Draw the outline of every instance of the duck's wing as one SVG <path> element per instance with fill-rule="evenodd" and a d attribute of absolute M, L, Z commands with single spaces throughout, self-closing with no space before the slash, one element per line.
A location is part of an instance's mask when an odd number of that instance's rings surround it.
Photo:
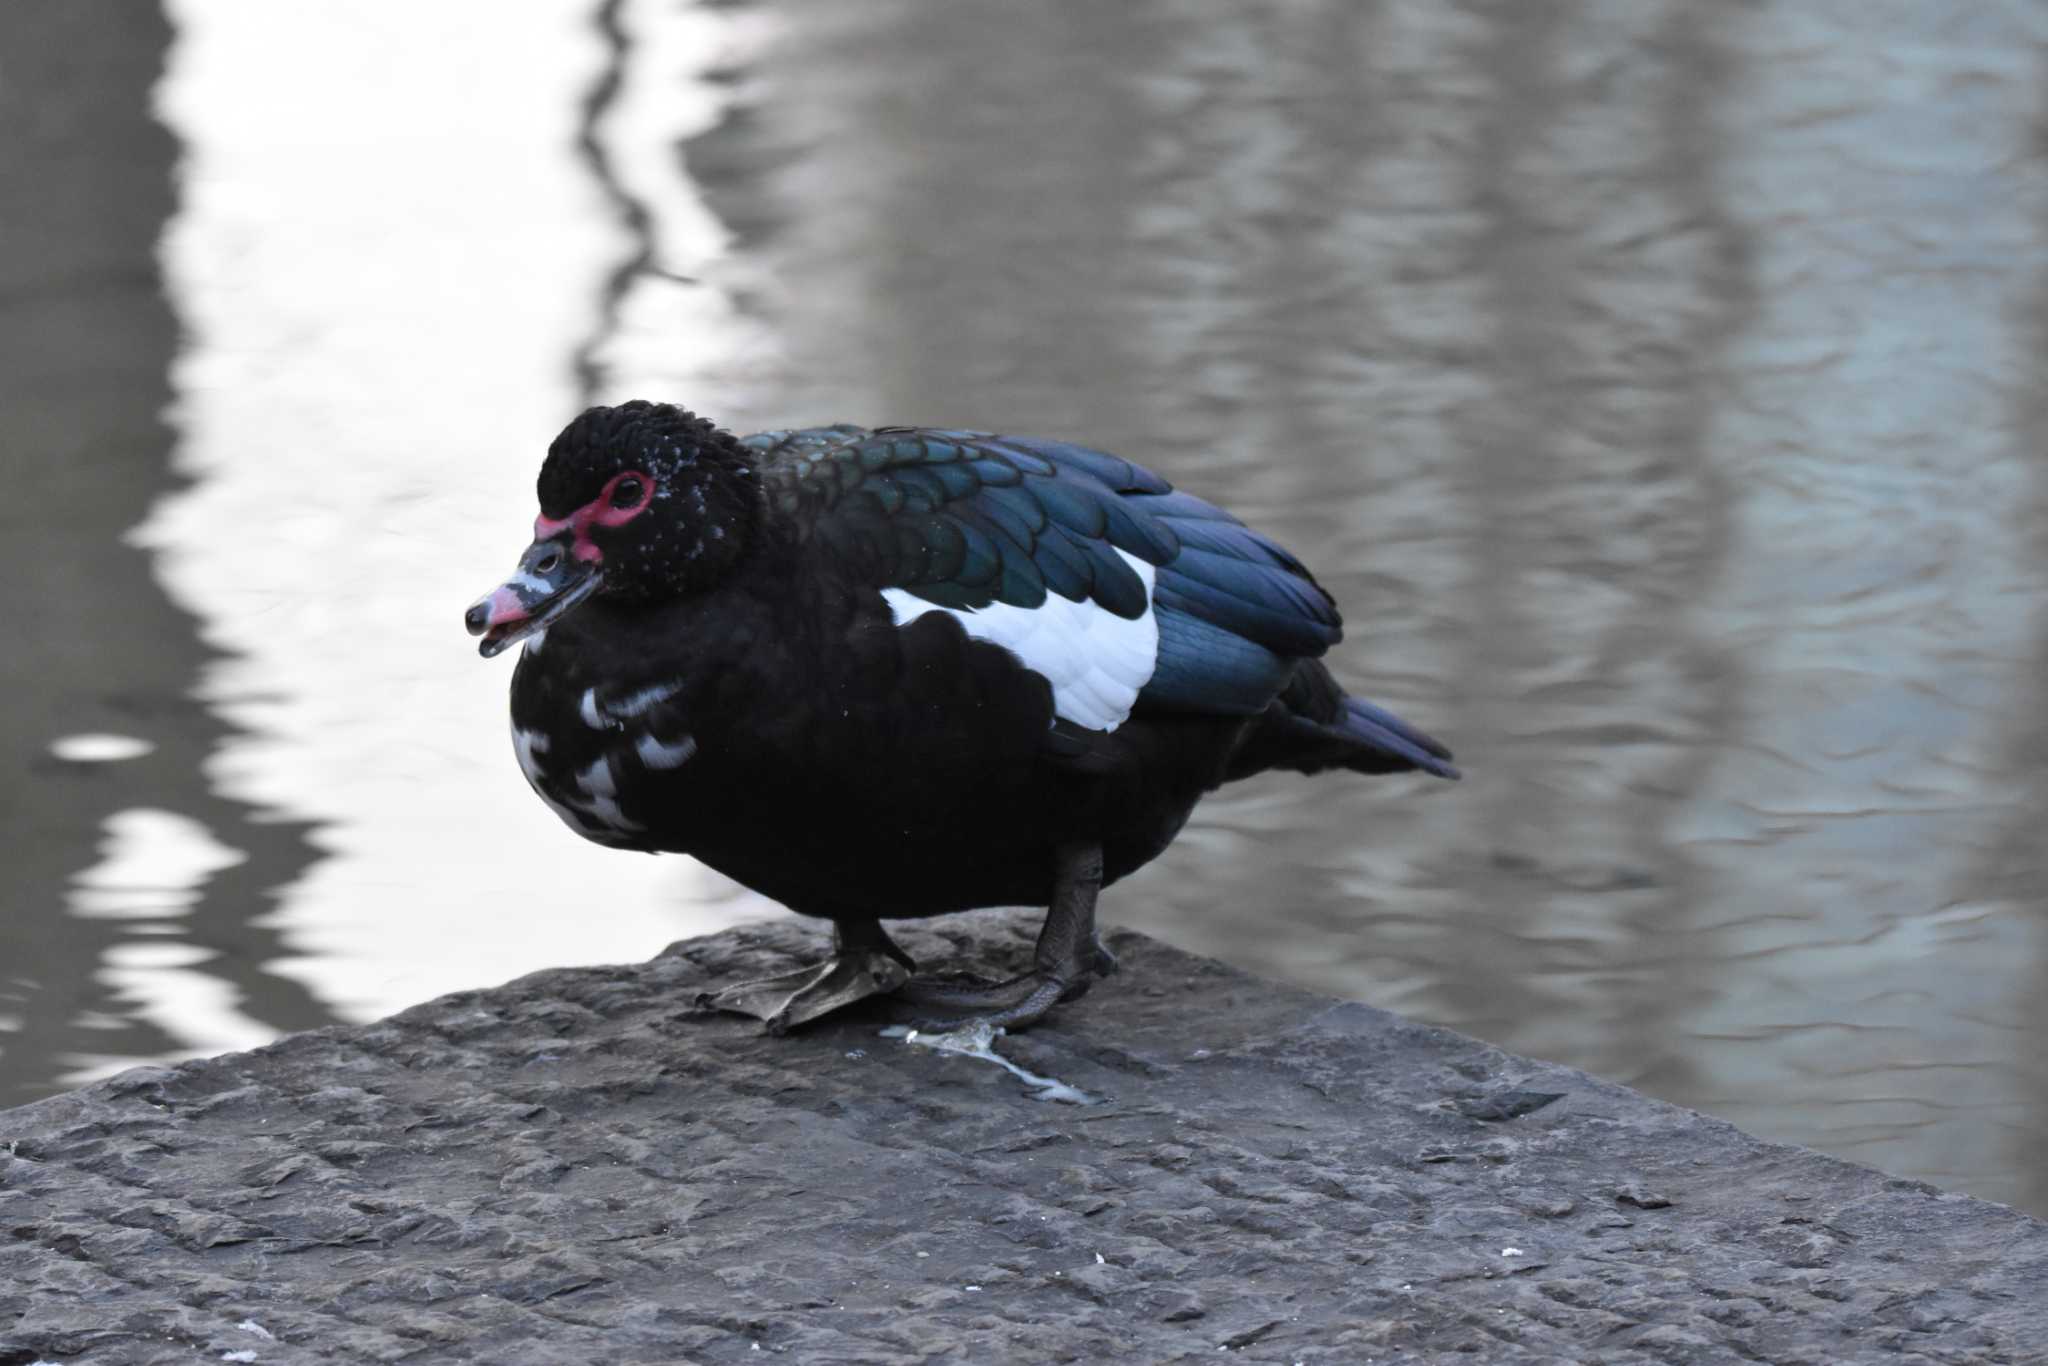
<path fill-rule="evenodd" d="M 1285 686 L 1294 661 L 1323 653 L 1342 633 L 1336 606 L 1298 561 L 1270 540 L 1135 463 L 1095 450 L 1054 440 L 942 429 L 832 427 L 755 434 L 742 441 L 762 453 L 762 474 L 771 506 L 844 573 L 881 591 L 900 624 L 932 610 L 956 615 L 969 633 L 1001 644 L 1053 683 L 1058 714 L 1092 730 L 1112 730 L 1139 707 L 1250 716 L 1264 708 Z"/>

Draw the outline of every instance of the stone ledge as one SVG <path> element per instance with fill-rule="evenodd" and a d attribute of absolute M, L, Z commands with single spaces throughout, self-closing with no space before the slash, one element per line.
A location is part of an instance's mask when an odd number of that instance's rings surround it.
<path fill-rule="evenodd" d="M 1448 1355 L 1481 1361 L 2024 1361 L 2048 1355 L 2048 1226 L 2014 1211 L 1778 1144 L 1584 1075 L 1368 1008 L 1270 984 L 1131 933 L 1114 937 L 1126 973 L 1002 1050 L 1102 1099 L 1087 1107 L 1040 1102 L 1000 1068 L 879 1037 L 876 1017 L 829 1024 L 783 1040 L 689 1006 L 700 987 L 816 955 L 823 936 L 793 921 L 683 942 L 643 966 L 552 971 L 427 1003 L 380 1023 L 297 1034 L 258 1051 L 137 1072 L 0 1114 L 0 1366 L 33 1363 L 595 1362 L 1120 1360 L 1363 1361 Z M 901 929 L 920 958 L 1022 963 L 1037 917 L 984 913 Z"/>

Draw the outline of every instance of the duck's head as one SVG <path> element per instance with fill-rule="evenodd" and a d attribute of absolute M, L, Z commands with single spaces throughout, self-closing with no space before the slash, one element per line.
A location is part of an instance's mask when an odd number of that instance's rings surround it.
<path fill-rule="evenodd" d="M 533 542 L 521 556 L 515 575 L 466 609 L 465 624 L 487 658 L 560 619 L 593 596 L 647 603 L 703 591 L 723 579 L 741 557 L 753 528 L 757 496 L 753 468 L 739 442 L 713 424 L 673 405 L 634 401 L 615 407 L 591 407 L 572 421 L 552 443 L 536 484 L 541 511 L 535 522 Z"/>

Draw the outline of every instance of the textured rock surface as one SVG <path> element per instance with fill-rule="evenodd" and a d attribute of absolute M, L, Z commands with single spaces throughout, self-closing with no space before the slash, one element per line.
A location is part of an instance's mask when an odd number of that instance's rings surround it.
<path fill-rule="evenodd" d="M 1263 983 L 1134 935 L 1119 938 L 1127 973 L 1003 1051 L 1101 1098 L 1090 1107 L 1043 1103 L 1000 1068 L 882 1038 L 872 1017 L 777 1040 L 689 1005 L 697 988 L 814 954 L 819 936 L 787 923 L 682 943 L 643 967 L 555 971 L 426 1004 L 385 1022 L 298 1035 L 259 1051 L 126 1075 L 0 1115 L 0 1363 L 556 1362 L 1142 1360 L 1360 1361 L 1468 1352 L 1467 1360 L 2025 1361 L 2048 1356 L 2048 1226 L 2014 1212 L 1780 1145 L 1614 1086 L 1377 1011 Z M 984 914 L 906 931 L 920 956 L 969 955 L 986 966 L 1025 956 L 1031 919 Z"/>

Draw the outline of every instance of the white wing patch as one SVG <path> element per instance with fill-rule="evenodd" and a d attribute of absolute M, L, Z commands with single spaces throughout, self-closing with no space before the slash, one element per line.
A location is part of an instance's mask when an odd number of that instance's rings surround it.
<path fill-rule="evenodd" d="M 1151 602 L 1155 567 L 1122 550 L 1117 551 L 1143 581 L 1148 607 L 1135 621 L 1119 617 L 1091 601 L 1076 603 L 1051 592 L 1037 609 L 997 603 L 977 610 L 940 607 L 895 587 L 881 590 L 899 628 L 930 611 L 945 612 L 959 619 L 970 636 L 1005 647 L 1022 663 L 1052 683 L 1056 714 L 1088 729 L 1113 731 L 1128 718 L 1137 697 L 1157 666 L 1158 624 Z"/>

